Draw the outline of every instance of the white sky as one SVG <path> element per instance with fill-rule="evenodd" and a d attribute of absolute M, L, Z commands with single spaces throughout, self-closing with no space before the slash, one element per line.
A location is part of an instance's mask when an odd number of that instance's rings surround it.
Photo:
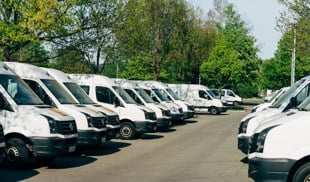
<path fill-rule="evenodd" d="M 259 55 L 263 60 L 266 59 L 272 58 L 277 47 L 277 43 L 281 37 L 281 33 L 275 30 L 276 26 L 276 17 L 280 17 L 280 12 L 283 7 L 279 5 L 277 0 L 228 0 L 228 2 L 234 4 L 235 9 L 237 13 L 241 15 L 243 21 L 245 21 L 250 29 L 252 34 L 257 40 L 257 45 L 260 49 Z M 203 9 L 206 14 L 210 8 L 213 8 L 213 0 L 186 0 L 190 3 L 195 6 L 199 6 L 199 8 Z"/>

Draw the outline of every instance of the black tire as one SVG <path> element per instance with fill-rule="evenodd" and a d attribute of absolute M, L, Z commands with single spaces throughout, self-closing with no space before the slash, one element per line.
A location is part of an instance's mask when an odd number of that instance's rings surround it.
<path fill-rule="evenodd" d="M 132 139 L 134 138 L 136 134 L 135 127 L 132 123 L 126 122 L 122 123 L 121 124 L 120 131 L 120 135 L 121 139 L 123 139 L 127 140 Z"/>
<path fill-rule="evenodd" d="M 211 107 L 209 111 L 211 115 L 217 115 L 218 113 L 217 109 L 215 107 Z"/>
<path fill-rule="evenodd" d="M 29 152 L 26 145 L 24 141 L 18 138 L 10 138 L 6 143 L 6 149 L 5 154 L 4 165 L 9 168 L 22 168 L 26 166 L 26 164 L 29 160 Z"/>
<path fill-rule="evenodd" d="M 294 173 L 293 180 L 291 181 L 295 182 L 299 182 L 308 181 L 310 180 L 310 162 L 306 163 L 299 167 L 297 171 Z"/>
<path fill-rule="evenodd" d="M 238 107 L 239 105 L 240 104 L 236 101 L 234 101 L 233 104 L 234 107 Z"/>

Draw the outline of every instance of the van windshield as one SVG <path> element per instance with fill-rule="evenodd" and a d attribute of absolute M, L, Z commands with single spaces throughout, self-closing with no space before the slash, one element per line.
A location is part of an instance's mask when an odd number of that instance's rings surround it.
<path fill-rule="evenodd" d="M 36 95 L 28 85 L 17 76 L 13 75 L 0 75 L 0 83 L 1 85 L 8 93 L 18 105 L 44 105 L 43 101 Z"/>
<path fill-rule="evenodd" d="M 135 90 L 143 99 L 146 103 L 155 103 L 151 97 L 143 90 L 139 88 L 136 88 Z"/>
<path fill-rule="evenodd" d="M 81 104 L 95 104 L 95 103 L 80 86 L 73 82 L 67 82 L 63 84 L 68 88 L 68 89 L 74 96 L 79 102 Z"/>
<path fill-rule="evenodd" d="M 210 90 L 208 89 L 206 90 L 209 95 L 212 99 L 217 99 L 213 92 Z"/>
<path fill-rule="evenodd" d="M 181 100 L 181 99 L 172 89 L 168 88 L 165 90 L 176 100 Z"/>
<path fill-rule="evenodd" d="M 152 89 L 157 96 L 158 96 L 161 101 L 170 101 L 166 96 L 162 94 L 162 92 L 158 89 Z"/>
<path fill-rule="evenodd" d="M 63 87 L 55 80 L 45 79 L 40 80 L 44 83 L 44 84 L 52 93 L 61 104 L 78 104 L 67 91 L 63 89 Z"/>
<path fill-rule="evenodd" d="M 299 87 L 305 82 L 305 79 L 301 79 L 303 80 L 300 80 L 293 85 L 292 85 L 290 89 L 281 96 L 279 98 L 271 107 L 275 108 L 279 108 L 288 100 L 293 96 L 295 92 L 298 88 Z"/>
<path fill-rule="evenodd" d="M 136 104 L 136 102 L 131 98 L 129 94 L 120 87 L 118 86 L 113 86 L 113 88 L 118 95 L 128 104 Z"/>

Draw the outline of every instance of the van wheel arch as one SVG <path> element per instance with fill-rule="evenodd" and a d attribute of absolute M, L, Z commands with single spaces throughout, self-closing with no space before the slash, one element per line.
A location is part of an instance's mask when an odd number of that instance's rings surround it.
<path fill-rule="evenodd" d="M 294 177 L 294 176 L 296 173 L 303 165 L 308 163 L 309 167 L 310 165 L 310 156 L 307 156 L 303 158 L 296 162 L 295 163 L 291 168 L 289 172 L 289 174 L 287 180 L 288 181 L 292 181 Z"/>

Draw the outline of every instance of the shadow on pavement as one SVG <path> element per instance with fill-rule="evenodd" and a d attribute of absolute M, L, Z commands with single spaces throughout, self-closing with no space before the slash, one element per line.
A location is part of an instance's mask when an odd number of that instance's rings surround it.
<path fill-rule="evenodd" d="M 99 146 L 91 148 L 88 148 L 80 149 L 80 154 L 84 154 L 88 156 L 92 156 L 109 155 L 120 151 L 121 148 L 127 147 L 131 145 L 132 144 L 120 141 L 116 141 L 112 140 L 114 141 L 107 141 L 102 144 Z"/>
<path fill-rule="evenodd" d="M 240 162 L 247 164 L 248 162 L 248 157 L 247 156 L 245 157 L 239 161 L 242 161 Z"/>
<path fill-rule="evenodd" d="M 15 170 L 17 169 L 8 169 L 0 168 L 0 181 L 3 182 L 10 182 L 23 181 L 29 178 L 39 174 L 40 173 L 36 171 L 31 169 Z"/>
<path fill-rule="evenodd" d="M 164 137 L 162 135 L 158 135 L 154 134 L 144 133 L 145 134 L 141 135 L 140 139 L 145 140 L 150 140 L 162 138 Z"/>

